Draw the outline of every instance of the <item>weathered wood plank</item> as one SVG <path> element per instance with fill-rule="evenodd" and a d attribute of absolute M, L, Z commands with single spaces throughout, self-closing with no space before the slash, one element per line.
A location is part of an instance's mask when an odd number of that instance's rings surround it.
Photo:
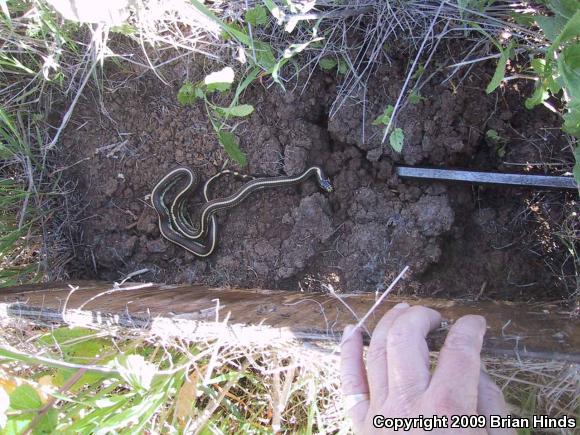
<path fill-rule="evenodd" d="M 13 288 L 0 292 L 0 316 L 7 318 L 25 317 L 36 322 L 83 322 L 88 325 L 101 323 L 116 324 L 128 327 L 150 328 L 163 322 L 165 334 L 185 335 L 187 330 L 225 333 L 224 324 L 218 324 L 215 320 L 223 321 L 228 316 L 229 330 L 251 324 L 263 336 L 292 336 L 302 339 L 326 341 L 339 339 L 344 325 L 357 322 L 352 315 L 336 297 L 327 294 L 249 289 L 214 288 L 198 285 L 126 284 L 118 288 L 100 282 L 78 282 L 71 285 L 57 284 Z M 408 302 L 431 307 L 440 311 L 448 323 L 466 314 L 480 314 L 486 317 L 488 324 L 485 346 L 485 353 L 566 360 L 580 363 L 580 319 L 560 303 L 544 303 L 533 304 L 487 301 L 454 301 L 425 298 L 404 299 Z M 340 297 L 361 318 L 375 302 L 375 294 L 348 294 Z M 390 295 L 377 312 L 368 318 L 367 327 L 371 330 L 382 314 L 403 299 Z M 445 327 L 430 336 L 431 345 L 436 349 L 441 345 L 445 332 Z"/>

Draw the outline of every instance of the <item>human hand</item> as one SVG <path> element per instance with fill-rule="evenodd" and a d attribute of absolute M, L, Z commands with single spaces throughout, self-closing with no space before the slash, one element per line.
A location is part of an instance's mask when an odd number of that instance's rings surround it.
<path fill-rule="evenodd" d="M 377 325 L 372 335 L 367 355 L 366 368 L 363 356 L 363 342 L 361 332 L 350 327 L 345 329 L 341 352 L 341 374 L 343 395 L 352 402 L 350 409 L 346 410 L 351 418 L 354 431 L 359 434 L 386 433 L 388 429 L 377 429 L 373 424 L 373 418 L 378 415 L 386 417 L 416 417 L 447 416 L 447 428 L 434 429 L 432 433 L 513 434 L 512 430 L 483 428 L 471 429 L 451 429 L 451 415 L 487 416 L 492 415 L 508 416 L 507 408 L 501 391 L 482 369 L 480 354 L 486 327 L 485 319 L 481 316 L 469 315 L 458 319 L 449 331 L 433 374 L 430 373 L 429 351 L 426 339 L 427 334 L 440 326 L 441 316 L 434 310 L 420 306 L 409 307 L 407 303 L 400 303 L 386 313 Z M 423 429 L 416 429 L 411 432 L 419 432 Z"/>

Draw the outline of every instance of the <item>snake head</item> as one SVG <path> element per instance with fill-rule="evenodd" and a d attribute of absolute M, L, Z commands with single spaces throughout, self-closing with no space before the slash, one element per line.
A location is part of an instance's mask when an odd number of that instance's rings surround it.
<path fill-rule="evenodd" d="M 324 177 L 321 177 L 319 181 L 319 184 L 321 188 L 322 189 L 326 192 L 329 193 L 334 191 L 333 187 L 329 179 Z"/>

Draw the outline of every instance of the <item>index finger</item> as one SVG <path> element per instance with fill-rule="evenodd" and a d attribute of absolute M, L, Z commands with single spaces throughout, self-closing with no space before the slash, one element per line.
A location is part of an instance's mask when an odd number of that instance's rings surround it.
<path fill-rule="evenodd" d="M 468 315 L 458 319 L 451 328 L 441 349 L 437 366 L 426 394 L 431 398 L 436 400 L 438 411 L 445 414 L 475 414 L 477 410 L 478 387 L 480 376 L 481 359 L 480 354 L 486 329 L 486 323 L 483 317 L 475 315 Z"/>

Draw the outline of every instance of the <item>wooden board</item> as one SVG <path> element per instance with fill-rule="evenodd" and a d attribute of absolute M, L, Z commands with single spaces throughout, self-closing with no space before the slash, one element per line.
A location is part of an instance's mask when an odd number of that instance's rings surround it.
<path fill-rule="evenodd" d="M 327 294 L 249 289 L 214 288 L 198 285 L 126 284 L 119 286 L 98 282 L 87 281 L 22 287 L 0 290 L 0 319 L 25 319 L 42 323 L 69 323 L 93 326 L 103 324 L 154 330 L 166 337 L 179 336 L 186 338 L 228 334 L 236 334 L 250 340 L 266 340 L 276 338 L 294 338 L 318 341 L 339 341 L 344 325 L 356 323 L 355 317 L 343 304 L 347 305 L 361 319 L 375 302 L 375 294 L 349 294 L 340 296 L 344 304 L 335 296 Z M 406 302 L 428 306 L 440 311 L 446 321 L 441 329 L 430 335 L 430 343 L 436 351 L 443 341 L 447 324 L 466 314 L 480 314 L 486 317 L 488 325 L 484 350 L 488 354 L 534 358 L 563 360 L 580 363 L 580 318 L 560 303 L 545 303 L 532 304 L 488 301 L 454 301 L 424 298 L 407 299 Z M 390 295 L 365 323 L 370 331 L 382 314 L 403 298 Z"/>

